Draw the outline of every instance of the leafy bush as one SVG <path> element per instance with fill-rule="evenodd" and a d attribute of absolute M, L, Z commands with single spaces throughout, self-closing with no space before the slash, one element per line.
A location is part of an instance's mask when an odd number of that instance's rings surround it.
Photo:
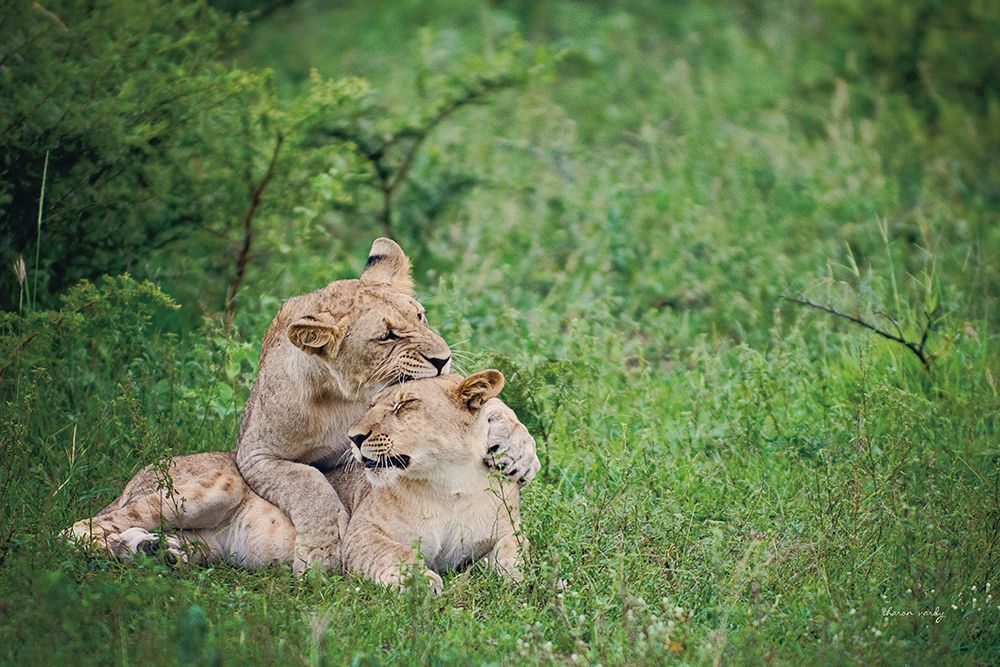
<path fill-rule="evenodd" d="M 258 77 L 223 67 L 218 60 L 240 34 L 240 23 L 221 17 L 201 3 L 159 0 L 149 3 L 98 2 L 92 7 L 73 2 L 5 4 L 0 22 L 0 112 L 0 219 L 0 258 L 7 267 L 18 253 L 31 260 L 40 249 L 40 275 L 28 278 L 43 293 L 56 293 L 82 277 L 139 268 L 150 251 L 211 223 L 219 213 L 206 198 L 205 170 L 211 172 L 223 141 L 240 141 L 239 113 L 260 86 Z M 8 308 L 18 294 L 8 271 L 0 275 L 0 304 Z M 39 231 L 38 220 L 44 174 L 45 205 Z M 224 131 L 212 126 L 211 119 L 226 119 Z"/>
<path fill-rule="evenodd" d="M 331 206 L 353 213 L 351 231 L 359 224 L 366 235 L 390 224 L 391 211 L 425 136 L 457 109 L 524 80 L 528 72 L 520 43 L 515 41 L 485 62 L 466 58 L 446 73 L 421 72 L 424 104 L 403 110 L 379 103 L 363 80 L 326 81 L 313 76 L 308 92 L 290 104 L 279 105 L 267 71 L 231 69 L 222 60 L 244 29 L 243 20 L 224 17 L 203 4 L 160 0 L 152 4 L 108 2 L 86 9 L 74 2 L 35 8 L 22 4 L 6 6 L 0 34 L 0 69 L 4 84 L 0 99 L 0 125 L 8 128 L 0 142 L 0 215 L 5 222 L 0 239 L 0 261 L 9 267 L 18 256 L 25 260 L 30 301 L 44 303 L 46 293 L 57 293 L 79 279 L 127 270 L 175 286 L 184 302 L 196 301 L 207 312 L 231 311 L 251 263 L 266 267 L 267 254 L 297 236 L 329 236 Z M 12 309 L 23 293 L 10 271 L 0 273 L 0 305 Z M 176 278 L 194 273 L 216 276 L 221 284 L 208 292 Z M 357 186 L 373 185 L 378 198 L 368 198 Z M 459 193 L 467 176 L 453 174 Z M 444 205 L 436 195 L 424 208 Z M 44 185 L 44 210 L 39 211 Z"/>
<path fill-rule="evenodd" d="M 940 100 L 960 100 L 965 107 L 980 115 L 986 115 L 990 106 L 1000 102 L 1000 85 L 995 74 L 1000 68 L 1000 46 L 993 37 L 1000 31 L 1000 8 L 994 3 L 965 0 L 958 1 L 924 0 L 909 2 L 898 0 L 882 0 L 863 2 L 852 0 L 818 0 L 818 5 L 827 24 L 844 49 L 855 49 L 866 68 L 915 100 L 933 117 L 938 114 L 937 105 Z"/>

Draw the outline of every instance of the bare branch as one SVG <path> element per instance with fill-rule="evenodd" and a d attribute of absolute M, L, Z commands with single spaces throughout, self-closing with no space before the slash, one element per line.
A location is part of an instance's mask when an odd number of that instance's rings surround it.
<path fill-rule="evenodd" d="M 884 311 L 876 311 L 874 314 L 882 317 L 890 322 L 893 326 L 898 336 L 901 337 L 904 335 L 900 326 L 897 320 L 889 314 Z"/>
<path fill-rule="evenodd" d="M 379 145 L 373 145 L 364 137 L 342 128 L 326 128 L 323 132 L 328 138 L 354 144 L 360 154 L 370 164 L 377 182 L 376 186 L 382 195 L 382 207 L 378 217 L 386 233 L 390 234 L 392 230 L 393 207 L 394 197 L 398 189 L 405 181 L 421 147 L 433 130 L 461 108 L 478 102 L 491 93 L 516 85 L 521 80 L 515 76 L 509 75 L 480 81 L 476 87 L 470 88 L 447 103 L 416 126 L 402 128 L 386 138 Z M 391 159 L 392 149 L 407 143 L 398 164 Z"/>
<path fill-rule="evenodd" d="M 230 328 L 236 311 L 236 297 L 241 287 L 249 261 L 253 242 L 253 221 L 265 191 L 273 176 L 278 159 L 284 140 L 283 134 L 278 132 L 269 164 L 265 173 L 259 181 L 252 186 L 250 193 L 250 202 L 243 221 L 243 242 L 237 262 L 235 275 L 228 291 L 225 316 L 225 325 L 228 332 Z"/>
<path fill-rule="evenodd" d="M 922 334 L 921 342 L 917 343 L 907 340 L 900 335 L 893 334 L 856 316 L 847 314 L 825 305 L 814 302 L 801 295 L 796 296 L 782 296 L 781 298 L 787 301 L 812 308 L 854 323 L 888 340 L 901 344 L 917 356 L 926 370 L 930 373 L 930 362 L 934 356 L 927 353 L 925 346 L 930 330 L 930 318 Z"/>

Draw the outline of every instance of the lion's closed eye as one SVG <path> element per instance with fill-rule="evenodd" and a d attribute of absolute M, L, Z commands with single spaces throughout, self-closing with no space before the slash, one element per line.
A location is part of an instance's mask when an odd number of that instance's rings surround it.
<path fill-rule="evenodd" d="M 399 414 L 411 408 L 416 406 L 419 402 L 419 400 L 414 398 L 410 398 L 406 399 L 403 399 L 397 402 L 394 406 L 392 412 L 395 414 Z"/>

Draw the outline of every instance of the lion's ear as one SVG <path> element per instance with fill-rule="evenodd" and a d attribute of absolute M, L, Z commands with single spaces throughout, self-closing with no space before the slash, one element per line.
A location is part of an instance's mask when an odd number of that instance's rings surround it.
<path fill-rule="evenodd" d="M 336 324 L 331 317 L 321 313 L 317 315 L 307 315 L 293 322 L 287 329 L 287 334 L 290 341 L 304 352 L 313 353 L 323 351 L 332 354 L 336 352 L 343 337 L 343 329 Z"/>
<path fill-rule="evenodd" d="M 499 395 L 504 385 L 504 377 L 499 370 L 489 369 L 468 376 L 460 385 L 458 389 L 458 399 L 472 410 L 477 410 L 487 401 Z"/>
<path fill-rule="evenodd" d="M 414 293 L 412 280 L 410 276 L 410 263 L 400 246 L 394 241 L 388 238 L 382 237 L 375 240 L 370 250 L 365 269 L 360 278 L 363 282 L 388 284 L 410 296 Z"/>

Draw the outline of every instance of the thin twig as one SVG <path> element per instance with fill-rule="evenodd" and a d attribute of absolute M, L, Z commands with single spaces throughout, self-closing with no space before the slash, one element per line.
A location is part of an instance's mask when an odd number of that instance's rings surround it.
<path fill-rule="evenodd" d="M 47 171 L 49 159 L 49 150 L 47 150 L 45 155 L 41 187 L 39 199 L 37 221 L 36 252 L 32 291 L 32 310 L 35 310 L 37 299 L 37 285 L 40 250 L 40 241 L 47 176 Z"/>
<path fill-rule="evenodd" d="M 475 103 L 491 93 L 516 85 L 520 79 L 514 76 L 505 76 L 479 82 L 479 87 L 469 89 L 443 106 L 435 113 L 427 118 L 418 126 L 402 128 L 377 145 L 372 145 L 363 137 L 342 128 L 325 129 L 325 134 L 331 138 L 355 145 L 361 155 L 370 165 L 377 181 L 377 187 L 382 196 L 382 207 L 379 213 L 379 219 L 386 233 L 391 234 L 393 221 L 393 201 L 398 188 L 404 183 L 415 160 L 417 153 L 432 131 L 450 116 L 465 106 Z M 390 150 L 404 142 L 409 142 L 399 162 L 394 167 L 390 162 Z"/>
<path fill-rule="evenodd" d="M 34 2 L 32 6 L 34 10 L 42 14 L 55 24 L 59 28 L 61 32 L 65 33 L 68 32 L 68 28 L 64 22 L 54 13 L 44 7 L 39 2 Z"/>
<path fill-rule="evenodd" d="M 781 298 L 787 301 L 812 308 L 839 318 L 850 321 L 888 340 L 901 344 L 917 356 L 926 370 L 930 372 L 930 363 L 934 357 L 928 353 L 925 347 L 933 319 L 928 315 L 928 321 L 922 333 L 921 340 L 917 343 L 907 340 L 901 336 L 895 335 L 858 317 L 844 313 L 828 306 L 811 301 L 803 296 L 798 296 L 782 296 Z"/>
<path fill-rule="evenodd" d="M 276 138 L 275 144 L 267 170 L 260 180 L 252 186 L 250 193 L 250 202 L 243 221 L 243 241 L 236 268 L 236 273 L 229 289 L 226 306 L 225 321 L 226 331 L 230 329 L 236 311 L 236 297 L 241 287 L 249 261 L 253 242 L 253 221 L 262 199 L 265 190 L 273 176 L 281 148 L 284 141 L 284 136 L 280 131 Z"/>

